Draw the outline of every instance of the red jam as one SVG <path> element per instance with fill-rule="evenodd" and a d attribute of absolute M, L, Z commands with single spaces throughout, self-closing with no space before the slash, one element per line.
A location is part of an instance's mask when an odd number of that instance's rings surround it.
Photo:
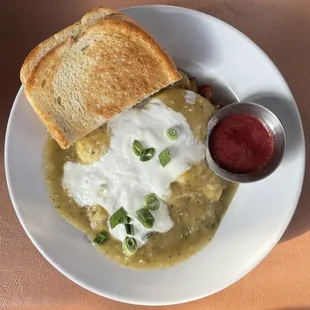
<path fill-rule="evenodd" d="M 265 165 L 272 155 L 274 150 L 274 138 L 272 134 L 261 120 L 249 114 L 235 114 L 227 117 L 220 121 L 214 128 L 211 134 L 209 146 L 212 157 L 220 167 L 230 172 L 241 174 L 249 173 L 259 169 Z"/>

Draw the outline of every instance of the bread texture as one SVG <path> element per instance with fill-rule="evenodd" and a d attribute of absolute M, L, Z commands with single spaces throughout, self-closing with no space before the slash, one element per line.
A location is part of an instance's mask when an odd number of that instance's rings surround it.
<path fill-rule="evenodd" d="M 24 86 L 26 97 L 52 136 L 59 144 L 61 148 L 66 148 L 96 129 L 115 116 L 165 87 L 181 79 L 180 75 L 173 62 L 166 53 L 148 33 L 131 19 L 117 11 L 100 7 L 89 12 L 78 22 L 64 29 L 43 42 L 33 49 L 26 59 L 21 69 L 20 77 Z"/>

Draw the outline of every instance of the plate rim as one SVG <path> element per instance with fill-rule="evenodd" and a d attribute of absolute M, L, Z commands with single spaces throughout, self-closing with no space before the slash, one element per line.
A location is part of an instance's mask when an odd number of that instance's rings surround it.
<path fill-rule="evenodd" d="M 4 168 L 6 181 L 11 202 L 18 219 L 21 225 L 29 238 L 39 252 L 53 267 L 70 280 L 85 289 L 105 298 L 125 303 L 132 304 L 150 306 L 161 306 L 179 304 L 189 302 L 207 297 L 225 289 L 238 281 L 260 264 L 270 252 L 278 242 L 288 227 L 296 210 L 303 187 L 306 164 L 306 155 L 305 138 L 302 120 L 299 111 L 298 107 L 289 86 L 285 80 L 281 72 L 265 52 L 253 41 L 239 30 L 225 22 L 213 16 L 203 12 L 183 7 L 168 5 L 137 5 L 118 9 L 118 11 L 124 12 L 136 9 L 168 8 L 177 12 L 185 12 L 206 18 L 212 19 L 238 33 L 253 46 L 258 49 L 272 67 L 277 71 L 279 76 L 282 80 L 283 85 L 285 85 L 291 97 L 291 100 L 297 110 L 300 128 L 301 139 L 302 167 L 302 174 L 299 181 L 299 190 L 297 194 L 297 200 L 291 209 L 286 223 L 283 223 L 281 230 L 275 238 L 269 245 L 263 254 L 256 260 L 255 264 L 246 269 L 237 275 L 233 281 L 206 294 L 198 294 L 194 297 L 186 298 L 181 298 L 174 302 L 168 301 L 164 302 L 152 301 L 147 301 L 143 299 L 134 299 L 124 298 L 116 294 L 107 294 L 85 284 L 79 280 L 72 274 L 68 273 L 53 260 L 49 256 L 38 244 L 28 230 L 22 219 L 18 205 L 13 194 L 13 187 L 11 182 L 8 161 L 8 151 L 9 137 L 13 120 L 13 116 L 19 101 L 24 91 L 23 85 L 20 86 L 13 103 L 9 116 L 6 129 L 4 148 Z"/>

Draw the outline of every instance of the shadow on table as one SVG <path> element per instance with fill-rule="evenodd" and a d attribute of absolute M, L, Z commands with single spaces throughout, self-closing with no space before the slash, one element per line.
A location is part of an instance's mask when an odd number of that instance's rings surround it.
<path fill-rule="evenodd" d="M 275 113 L 281 121 L 285 129 L 286 133 L 287 143 L 286 154 L 287 160 L 294 161 L 297 153 L 297 147 L 301 141 L 297 138 L 300 131 L 300 127 L 298 123 L 292 122 L 293 115 L 296 115 L 296 109 L 287 101 L 289 100 L 278 95 L 266 93 L 252 95 L 244 100 L 258 103 L 266 107 Z M 309 197 L 305 184 L 309 184 L 310 180 L 310 176 L 307 172 L 307 166 L 306 170 L 303 188 L 298 205 L 292 220 L 289 226 L 280 241 L 283 242 L 296 237 L 310 230 L 310 209 L 307 205 L 307 201 Z M 302 114 L 300 118 L 304 118 Z M 305 128 L 305 132 L 309 132 Z M 304 124 L 305 127 L 309 124 Z"/>

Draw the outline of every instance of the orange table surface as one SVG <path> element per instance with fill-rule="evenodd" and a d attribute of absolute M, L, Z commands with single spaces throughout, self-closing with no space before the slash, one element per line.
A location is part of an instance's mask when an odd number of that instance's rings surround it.
<path fill-rule="evenodd" d="M 3 160 L 4 137 L 9 113 L 16 93 L 20 85 L 19 70 L 21 65 L 31 48 L 55 32 L 79 19 L 88 10 L 99 5 L 115 8 L 145 4 L 167 4 L 192 8 L 212 15 L 230 24 L 243 32 L 261 47 L 279 68 L 290 87 L 296 100 L 303 122 L 307 142 L 309 141 L 310 125 L 310 0 L 159 0 L 155 1 L 138 0 L 8 0 L 1 1 L 0 16 L 0 115 L 1 143 L 0 196 L 0 308 L 9 309 L 95 309 L 136 310 L 151 308 L 123 304 L 100 297 L 81 288 L 66 278 L 52 267 L 38 252 L 27 237 L 17 219 L 10 200 L 5 179 Z M 310 178 L 307 170 L 304 186 L 297 210 L 289 227 L 281 240 L 262 263 L 242 279 L 225 290 L 214 295 L 191 303 L 161 308 L 179 310 L 220 310 L 236 309 L 305 310 L 310 308 Z"/>

